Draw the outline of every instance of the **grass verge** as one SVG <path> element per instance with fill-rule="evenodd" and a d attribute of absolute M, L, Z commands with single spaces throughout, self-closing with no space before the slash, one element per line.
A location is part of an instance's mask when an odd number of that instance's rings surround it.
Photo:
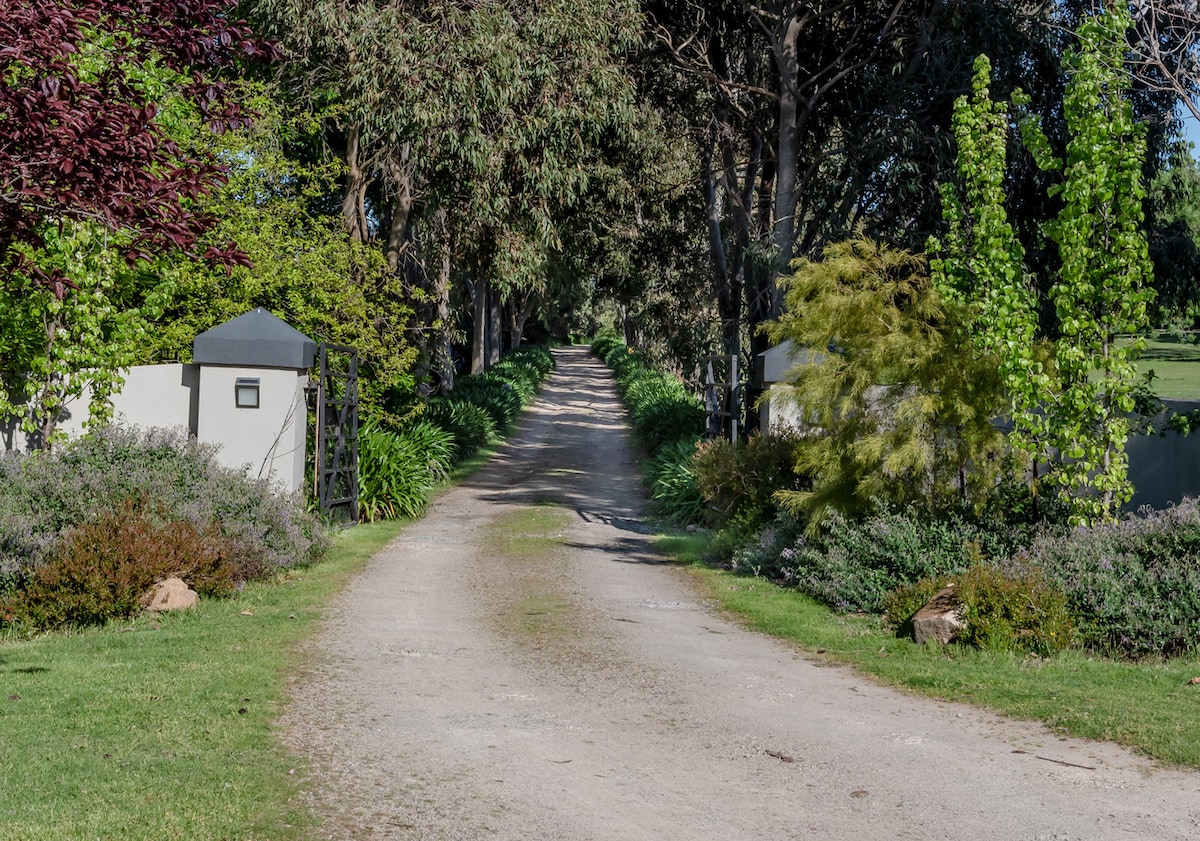
<path fill-rule="evenodd" d="M 285 679 L 296 663 L 295 644 L 311 632 L 329 596 L 404 526 L 401 521 L 354 527 L 339 535 L 326 563 L 280 576 L 274 583 L 250 585 L 234 599 L 205 602 L 186 613 L 136 619 L 78 633 L 56 633 L 33 640 L 0 644 L 0 838 L 48 841 L 103 838 L 136 841 L 167 838 L 283 841 L 305 838 L 312 821 L 296 798 L 300 787 L 273 728 L 284 703 Z"/>
<path fill-rule="evenodd" d="M 957 646 L 921 648 L 884 630 L 878 617 L 840 616 L 801 594 L 764 581 L 711 568 L 700 561 L 709 538 L 687 535 L 660 538 L 658 548 L 686 564 L 715 600 L 753 629 L 793 642 L 809 653 L 852 666 L 893 686 L 934 698 L 966 702 L 1013 717 L 1041 721 L 1060 734 L 1116 742 L 1161 761 L 1179 766 L 1200 767 L 1200 685 L 1190 681 L 1200 674 L 1200 658 L 1131 663 L 1094 658 L 1072 650 L 1046 660 Z"/>
<path fill-rule="evenodd" d="M 503 565 L 504 581 L 489 586 L 497 628 L 521 645 L 542 646 L 561 645 L 573 638 L 577 621 L 577 611 L 570 598 L 567 585 L 568 578 L 562 564 L 563 535 L 571 520 L 569 512 L 552 504 L 513 509 L 495 517 L 489 525 L 486 540 L 494 558 Z"/>

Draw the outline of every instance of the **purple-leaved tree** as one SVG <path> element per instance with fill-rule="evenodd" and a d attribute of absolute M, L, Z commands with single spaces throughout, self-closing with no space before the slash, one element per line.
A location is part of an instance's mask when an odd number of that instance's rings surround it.
<path fill-rule="evenodd" d="M 274 59 L 277 51 L 234 16 L 233 0 L 5 0 L 0 6 L 0 285 L 16 274 L 63 295 L 73 284 L 60 270 L 39 266 L 27 255 L 43 245 L 45 230 L 61 220 L 87 220 L 134 235 L 126 257 L 132 262 L 152 254 L 175 249 L 191 251 L 212 221 L 190 210 L 188 200 L 205 194 L 223 181 L 223 170 L 215 159 L 185 153 L 157 121 L 154 82 L 167 78 L 178 80 L 172 93 L 193 103 L 210 129 L 220 132 L 244 125 L 249 117 L 230 96 L 224 79 L 243 62 Z M 226 265 L 246 262 L 244 256 L 232 245 L 195 255 Z"/>

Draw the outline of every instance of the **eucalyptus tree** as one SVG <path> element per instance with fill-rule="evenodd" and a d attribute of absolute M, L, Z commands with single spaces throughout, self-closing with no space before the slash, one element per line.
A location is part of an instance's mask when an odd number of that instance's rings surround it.
<path fill-rule="evenodd" d="M 970 88 L 970 62 L 983 45 L 1002 58 L 1005 78 L 1034 75 L 1037 94 L 1058 83 L 1058 71 L 1049 55 L 1044 3 L 962 2 L 955 0 L 873 0 L 867 3 L 714 1 L 687 4 L 653 3 L 647 7 L 666 62 L 676 70 L 673 94 L 691 121 L 691 135 L 700 150 L 698 182 L 707 208 L 714 296 L 721 314 L 726 352 L 742 352 L 742 336 L 748 337 L 751 355 L 766 348 L 760 325 L 778 315 L 781 300 L 774 280 L 794 255 L 814 256 L 826 245 L 858 230 L 917 249 L 939 222 L 936 182 L 952 161 L 947 135 L 953 98 Z"/>
<path fill-rule="evenodd" d="M 643 125 L 623 57 L 642 34 L 635 2 L 410 2 L 300 2 L 296 0 L 256 0 L 250 6 L 294 57 L 292 83 L 310 99 L 328 98 L 336 105 L 330 138 L 346 161 L 342 211 L 351 238 L 379 243 L 393 269 L 406 272 L 436 300 L 444 321 L 450 318 L 451 280 L 472 287 L 475 305 L 474 368 L 486 366 L 487 321 L 501 298 L 518 303 L 543 282 L 549 258 L 562 243 L 557 219 L 590 192 L 610 185 L 605 149 L 635 143 Z M 443 358 L 434 366 L 448 374 L 449 326 L 443 323 L 433 352 Z"/>
<path fill-rule="evenodd" d="M 769 39 L 739 2 L 680 4 L 664 2 L 648 4 L 649 21 L 661 47 L 661 57 L 678 71 L 673 74 L 657 71 L 656 80 L 663 83 L 657 95 L 669 97 L 689 124 L 688 129 L 696 152 L 697 182 L 702 194 L 712 297 L 720 320 L 721 352 L 741 357 L 748 307 L 757 312 L 773 306 L 759 294 L 771 272 L 765 240 L 772 224 L 772 199 L 777 157 L 774 153 L 774 114 L 771 106 L 777 89 Z M 750 317 L 751 328 L 763 319 Z"/>

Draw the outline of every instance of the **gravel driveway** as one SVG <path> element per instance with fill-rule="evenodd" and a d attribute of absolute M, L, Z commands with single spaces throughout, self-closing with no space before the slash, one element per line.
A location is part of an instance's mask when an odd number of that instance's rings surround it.
<path fill-rule="evenodd" d="M 311 666 L 297 679 L 283 729 L 312 783 L 312 803 L 329 839 L 532 839 L 685 841 L 771 839 L 918 839 L 1025 840 L 1194 839 L 1200 831 L 1200 775 L 1157 767 L 1112 745 L 1062 739 L 1037 725 L 1010 721 L 968 707 L 909 697 L 742 628 L 706 604 L 681 570 L 662 565 L 640 523 L 642 502 L 622 415 L 607 369 L 578 347 L 556 351 L 559 368 L 505 449 L 474 479 L 439 496 L 430 513 L 382 551 L 344 592 L 309 650 Z"/>

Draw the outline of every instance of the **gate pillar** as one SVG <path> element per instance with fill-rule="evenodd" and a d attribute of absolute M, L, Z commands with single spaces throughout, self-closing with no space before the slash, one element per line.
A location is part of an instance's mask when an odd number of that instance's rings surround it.
<path fill-rule="evenodd" d="M 217 460 L 228 466 L 246 469 L 251 476 L 267 479 L 284 491 L 298 491 L 304 483 L 307 421 L 305 386 L 317 347 L 315 342 L 261 307 L 198 335 L 193 344 L 193 358 L 200 368 L 196 434 L 198 441 L 218 445 Z"/>

